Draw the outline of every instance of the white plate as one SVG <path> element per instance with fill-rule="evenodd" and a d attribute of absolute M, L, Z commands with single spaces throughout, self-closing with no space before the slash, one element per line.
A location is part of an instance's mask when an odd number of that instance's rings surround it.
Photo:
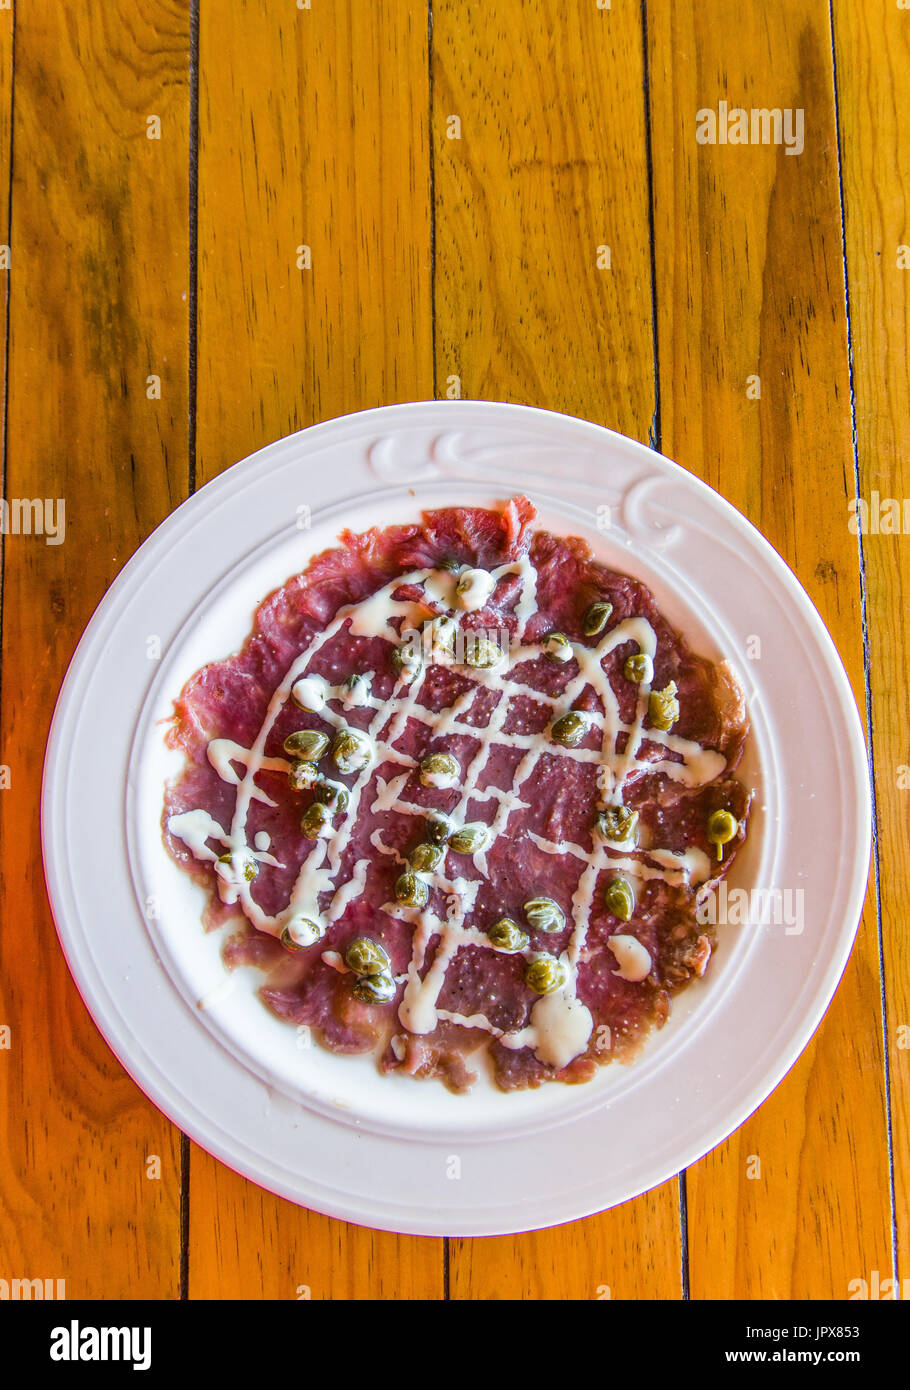
<path fill-rule="evenodd" d="M 852 694 L 833 644 L 807 595 L 773 549 L 742 516 L 698 479 L 634 441 L 568 416 L 497 403 L 427 401 L 339 418 L 279 441 L 238 464 L 181 506 L 143 545 L 108 592 L 78 646 L 55 712 L 47 756 L 42 808 L 45 871 L 60 940 L 83 998 L 112 1049 L 153 1102 L 200 1145 L 265 1188 L 329 1215 L 393 1231 L 432 1235 L 486 1235 L 540 1228 L 603 1210 L 664 1181 L 726 1137 L 771 1092 L 809 1040 L 842 974 L 861 912 L 869 863 L 871 815 L 864 739 Z M 754 732 L 740 775 L 757 789 L 749 838 L 727 886 L 774 891 L 801 931 L 783 921 L 724 927 L 708 975 L 676 998 L 670 1021 L 629 1065 L 608 1065 L 587 1085 L 508 1094 L 480 1083 L 469 1096 L 453 1096 L 439 1084 L 378 1076 L 370 1058 L 335 1057 L 271 1015 L 256 997 L 256 972 L 225 973 L 219 935 L 200 928 L 204 894 L 168 859 L 160 834 L 163 785 L 177 757 L 164 748 L 161 723 L 188 675 L 242 644 L 258 602 L 335 539 L 339 530 L 415 519 L 425 506 L 491 504 L 523 491 L 539 506 L 541 526 L 586 537 L 605 561 L 648 582 L 663 610 L 705 655 L 727 656 L 746 688 Z"/>

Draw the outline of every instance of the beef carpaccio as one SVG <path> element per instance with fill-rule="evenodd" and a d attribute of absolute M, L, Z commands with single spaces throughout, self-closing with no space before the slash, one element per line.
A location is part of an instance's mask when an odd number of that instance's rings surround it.
<path fill-rule="evenodd" d="M 251 962 L 263 972 L 261 995 L 267 1007 L 341 1054 L 375 1051 L 379 1071 L 438 1078 L 454 1091 L 466 1091 L 484 1064 L 503 1090 L 590 1079 L 599 1063 L 629 1056 L 651 1028 L 666 1022 L 672 995 L 709 966 L 714 928 L 698 924 L 697 903 L 728 869 L 746 833 L 750 793 L 734 775 L 749 730 L 742 694 L 727 666 L 700 658 L 662 617 L 645 585 L 598 562 L 585 541 L 536 529 L 534 505 L 518 496 L 497 510 L 458 507 L 424 513 L 422 523 L 349 533 L 261 603 L 243 651 L 199 670 L 177 698 L 167 740 L 186 755 L 184 770 L 167 789 L 162 824 L 171 856 L 211 890 L 206 925 L 236 924 L 225 945 L 226 966 Z"/>

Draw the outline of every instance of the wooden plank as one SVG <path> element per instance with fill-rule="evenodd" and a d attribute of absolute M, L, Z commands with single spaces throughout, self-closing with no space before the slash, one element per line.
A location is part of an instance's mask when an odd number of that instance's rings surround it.
<path fill-rule="evenodd" d="M 35 0 L 16 9 L 8 442 L 6 497 L 63 499 L 65 528 L 50 545 L 47 535 L 7 534 L 4 559 L 1 748 L 12 782 L 0 795 L 0 920 L 0 1018 L 11 1027 L 11 1050 L 0 1051 L 1 1274 L 64 1280 L 67 1298 L 176 1297 L 179 1277 L 179 1136 L 131 1082 L 105 1046 L 68 976 L 45 899 L 39 845 L 39 789 L 47 724 L 68 659 L 86 620 L 129 554 L 180 498 L 186 485 L 188 33 L 184 7 L 176 3 L 66 5 Z M 161 140 L 146 138 L 150 114 L 161 119 Z M 146 395 L 150 375 L 161 376 L 160 400 Z"/>
<path fill-rule="evenodd" d="M 857 540 L 847 530 L 847 501 L 854 491 L 846 324 L 830 27 L 826 0 L 793 0 L 785 7 L 707 0 L 697 7 L 648 6 L 660 384 L 664 451 L 716 486 L 755 522 L 797 573 L 820 610 L 840 650 L 861 709 L 864 703 Z M 842 1298 L 870 1260 L 889 1259 L 889 1182 L 882 1074 L 875 905 L 865 915 L 856 947 L 832 1007 L 812 1044 L 781 1086 L 750 1121 L 688 1174 L 690 1277 L 693 1297 Z M 726 100 L 733 106 L 804 110 L 804 151 L 788 156 L 783 146 L 697 143 L 696 114 Z M 749 1178 L 750 1155 L 761 1159 L 761 1178 Z M 761 398 L 746 394 L 752 376 L 760 377 Z"/>
<path fill-rule="evenodd" d="M 857 495 L 871 506 L 875 491 L 881 500 L 910 498 L 910 384 L 906 365 L 910 356 L 910 154 L 905 143 L 910 113 L 910 13 L 893 5 L 855 7 L 835 0 L 833 11 L 838 80 L 839 115 L 860 486 Z M 896 1223 L 900 1279 L 910 1281 L 910 945 L 906 929 L 905 885 L 910 877 L 910 832 L 908 828 L 910 695 L 906 678 L 910 633 L 910 561 L 906 520 L 896 534 L 883 534 L 870 513 L 870 530 L 862 539 L 866 584 L 879 841 L 880 884 L 887 1022 L 887 1054 L 890 1062 Z M 874 1269 L 882 1281 L 891 1274 L 887 1249 L 871 1248 L 857 1276 L 871 1284 Z"/>
<path fill-rule="evenodd" d="M 412 0 L 353 9 L 318 5 L 307 11 L 253 0 L 202 6 L 200 45 L 198 380 L 197 447 L 200 484 L 248 452 L 286 433 L 348 411 L 432 396 L 429 181 L 426 7 Z M 309 247 L 312 269 L 296 268 L 300 246 Z"/>
<path fill-rule="evenodd" d="M 651 1192 L 600 1215 L 524 1235 L 452 1241 L 450 1257 L 450 1298 L 469 1300 L 560 1300 L 564 1299 L 623 1300 L 643 1298 L 678 1299 L 681 1293 L 678 1184 L 675 1178 Z"/>
<path fill-rule="evenodd" d="M 433 394 L 430 280 L 429 154 L 425 136 L 428 101 L 427 12 L 422 4 L 297 9 L 256 0 L 201 6 L 198 285 L 198 479 L 200 483 L 254 449 L 292 430 L 339 413 Z M 442 1242 L 401 1238 L 327 1220 L 264 1193 L 194 1149 L 191 1168 L 190 1297 L 295 1298 L 299 1286 L 309 1286 L 312 1298 L 440 1297 L 443 1289 Z M 311 270 L 297 269 L 298 246 L 310 247 Z"/>
<path fill-rule="evenodd" d="M 433 34 L 437 369 L 440 396 L 454 376 L 464 397 L 518 401 L 581 415 L 647 441 L 654 409 L 654 396 L 642 45 L 639 8 L 629 0 L 615 0 L 611 9 L 542 6 L 526 2 L 504 10 L 477 0 L 434 0 Z M 598 267 L 600 247 L 609 248 L 609 269 Z"/>
<path fill-rule="evenodd" d="M 647 441 L 654 413 L 654 395 L 642 37 L 638 4 L 615 0 L 611 10 L 521 4 L 502 9 L 477 1 L 435 0 L 433 36 L 433 130 L 435 175 L 437 379 L 439 393 L 519 401 L 583 415 Z M 608 1287 L 613 1298 L 681 1296 L 677 1184 L 670 1184 L 588 1221 L 524 1236 L 451 1243 L 450 1286 L 454 1298 L 597 1298 Z"/>

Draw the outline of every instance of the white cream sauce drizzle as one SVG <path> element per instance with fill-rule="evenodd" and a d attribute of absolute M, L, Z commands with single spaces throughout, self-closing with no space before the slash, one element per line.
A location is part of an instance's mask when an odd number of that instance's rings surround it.
<path fill-rule="evenodd" d="M 609 938 L 606 944 L 615 957 L 618 967 L 613 973 L 629 982 L 639 982 L 645 979 L 650 972 L 652 963 L 650 953 L 632 934 L 619 933 Z"/>
<path fill-rule="evenodd" d="M 170 817 L 169 828 L 199 860 L 218 860 L 207 841 L 214 840 L 234 856 L 250 853 L 245 828 L 252 800 L 276 805 L 254 780 L 260 771 L 287 772 L 289 761 L 263 755 L 269 733 L 293 691 L 315 705 L 324 697 L 320 717 L 338 728 L 347 721 L 329 702 L 351 708 L 350 691 L 306 674 L 314 657 L 349 621 L 351 634 L 399 643 L 398 617 L 402 633 L 436 618 L 454 630 L 463 614 L 481 607 L 504 575 L 520 576 L 520 593 L 512 611 L 517 621 L 517 642 L 500 669 L 470 672 L 477 682 L 436 715 L 418 703 L 426 669 L 398 682 L 391 705 L 360 691 L 357 704 L 374 712 L 366 732 L 376 750 L 372 764 L 354 778 L 345 815 L 325 839 L 316 840 L 302 864 L 285 910 L 271 917 L 253 900 L 250 882 L 236 874 L 220 875 L 219 892 L 239 902 L 256 928 L 277 935 L 296 914 L 316 915 L 319 895 L 333 894 L 321 917 L 332 923 L 364 892 L 370 860 L 360 858 L 347 882 L 335 883 L 363 795 L 372 786 L 371 812 L 395 811 L 420 817 L 425 811 L 403 797 L 416 762 L 394 746 L 411 718 L 428 724 L 436 737 L 466 734 L 478 743 L 460 778 L 461 795 L 451 817 L 461 824 L 471 801 L 498 802 L 487 848 L 505 828 L 511 811 L 528 805 L 518 794 L 543 754 L 599 764 L 603 805 L 620 805 L 625 781 L 643 766 L 693 788 L 711 781 L 724 769 L 723 755 L 669 732 L 643 728 L 651 684 L 642 681 L 632 724 L 621 721 L 618 701 L 601 663 L 614 648 L 630 640 L 653 661 L 657 638 L 647 619 L 631 617 L 609 630 L 597 645 L 571 644 L 577 669 L 554 701 L 519 679 L 515 667 L 540 657 L 540 643 L 522 644 L 528 622 L 537 613 L 536 572 L 527 556 L 489 572 L 473 570 L 465 593 L 457 595 L 458 575 L 447 570 L 419 570 L 396 578 L 366 600 L 345 607 L 295 660 L 271 699 L 255 744 L 248 750 L 227 739 L 212 739 L 207 754 L 218 775 L 238 790 L 229 832 L 201 809 Z M 539 1060 L 561 1069 L 585 1050 L 593 1028 L 592 1015 L 576 993 L 578 967 L 589 955 L 584 944 L 598 874 L 609 865 L 642 880 L 661 878 L 671 884 L 702 883 L 713 870 L 708 856 L 694 846 L 683 853 L 647 846 L 606 846 L 595 841 L 591 851 L 569 841 L 552 842 L 531 832 L 530 839 L 548 854 L 575 856 L 583 866 L 572 901 L 573 934 L 560 958 L 567 975 L 562 988 L 536 999 L 525 1027 L 505 1033 L 480 1013 L 466 1017 L 438 1006 L 448 967 L 462 946 L 472 944 L 494 949 L 484 931 L 468 923 L 482 879 L 433 879 L 448 896 L 445 921 L 428 906 L 421 910 L 386 902 L 383 911 L 413 926 L 411 956 L 398 1017 L 407 1032 L 426 1035 L 443 1019 L 492 1033 L 508 1048 L 532 1047 Z M 588 718 L 602 734 L 601 749 L 557 749 L 547 733 L 505 732 L 513 694 L 522 694 L 547 708 L 548 716 L 568 709 L 590 684 L 603 707 Z M 523 751 L 508 788 L 477 785 L 495 745 Z M 630 934 L 609 942 L 624 978 L 640 978 L 647 951 Z M 482 725 L 465 720 L 479 690 L 492 690 L 499 699 Z M 644 739 L 682 758 L 650 761 L 638 757 Z M 422 586 L 423 601 L 392 599 L 392 593 L 404 586 Z M 276 863 L 268 853 L 268 836 L 254 836 L 256 861 Z M 405 863 L 399 852 L 385 845 L 378 829 L 370 838 L 375 850 Z M 388 779 L 371 768 L 392 761 L 404 770 Z M 487 876 L 486 847 L 472 857 L 477 873 Z M 327 950 L 322 958 L 336 969 L 346 970 L 340 956 Z M 430 656 L 451 665 L 452 658 L 437 644 Z M 615 751 L 619 733 L 627 735 L 622 754 Z M 429 945 L 436 937 L 437 946 L 425 971 Z"/>

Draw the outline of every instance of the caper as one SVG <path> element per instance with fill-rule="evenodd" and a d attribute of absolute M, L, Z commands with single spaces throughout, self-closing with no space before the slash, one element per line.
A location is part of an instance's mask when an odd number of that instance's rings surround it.
<path fill-rule="evenodd" d="M 321 923 L 309 918 L 297 916 L 285 925 L 280 935 L 280 942 L 288 951 L 293 952 L 301 951 L 312 945 L 325 935 L 325 928 Z"/>
<path fill-rule="evenodd" d="M 292 763 L 288 774 L 289 784 L 293 791 L 304 791 L 314 787 L 319 777 L 318 771 L 314 763 L 303 759 L 295 758 Z"/>
<path fill-rule="evenodd" d="M 434 655 L 451 657 L 453 652 L 455 637 L 457 626 L 454 619 L 446 615 L 440 615 L 426 623 L 423 630 L 431 650 Z"/>
<path fill-rule="evenodd" d="M 367 937 L 361 936 L 354 939 L 347 948 L 344 955 L 345 965 L 359 976 L 369 976 L 390 972 L 390 959 L 382 945 Z"/>
<path fill-rule="evenodd" d="M 585 636 L 595 636 L 601 633 L 613 612 L 613 604 L 607 601 L 597 601 L 592 604 L 585 613 L 582 623 L 582 630 Z"/>
<path fill-rule="evenodd" d="M 624 676 L 631 682 L 638 684 L 650 682 L 653 677 L 653 659 L 646 653 L 640 652 L 626 658 L 623 668 Z"/>
<path fill-rule="evenodd" d="M 720 809 L 710 813 L 707 824 L 707 839 L 717 846 L 717 859 L 722 860 L 723 846 L 731 841 L 735 835 L 738 827 L 738 822 L 728 810 Z"/>
<path fill-rule="evenodd" d="M 469 568 L 461 573 L 456 586 L 456 593 L 461 606 L 468 611 L 477 611 L 485 606 L 494 591 L 496 584 L 495 576 L 485 569 Z"/>
<path fill-rule="evenodd" d="M 321 731 L 306 729 L 294 732 L 287 737 L 284 742 L 284 751 L 296 759 L 312 762 L 318 761 L 329 747 L 329 738 Z"/>
<path fill-rule="evenodd" d="M 318 713 L 324 708 L 329 687 L 323 677 L 317 675 L 303 677 L 294 683 L 291 694 L 294 701 L 299 707 L 309 712 Z"/>
<path fill-rule="evenodd" d="M 435 567 L 438 569 L 443 569 L 452 572 L 456 572 L 460 570 L 462 566 L 460 561 L 450 557 L 446 557 L 437 561 Z"/>
<path fill-rule="evenodd" d="M 575 747 L 584 739 L 588 730 L 588 720 L 582 712 L 570 710 L 555 720 L 550 729 L 550 736 L 553 741 L 565 747 Z"/>
<path fill-rule="evenodd" d="M 557 903 L 550 898 L 542 897 L 525 902 L 523 909 L 529 923 L 533 929 L 551 933 L 559 932 L 565 927 L 565 914 Z"/>
<path fill-rule="evenodd" d="M 307 838 L 316 840 L 325 831 L 331 827 L 332 815 L 328 806 L 320 801 L 314 801 L 304 812 L 300 823 L 302 831 Z"/>
<path fill-rule="evenodd" d="M 453 829 L 453 821 L 447 816 L 437 811 L 427 816 L 425 830 L 427 840 L 435 845 L 445 845 Z"/>
<path fill-rule="evenodd" d="M 605 891 L 605 900 L 608 910 L 615 916 L 625 922 L 630 920 L 634 907 L 634 897 L 631 885 L 627 879 L 622 876 L 616 876 L 610 881 Z"/>
<path fill-rule="evenodd" d="M 409 856 L 409 864 L 414 872 L 431 872 L 437 868 L 443 860 L 445 852 L 444 846 L 428 842 L 424 842 L 417 845 L 411 852 Z"/>
<path fill-rule="evenodd" d="M 371 760 L 372 753 L 370 741 L 366 735 L 357 730 L 341 729 L 336 735 L 332 748 L 332 757 L 340 772 L 347 774 L 356 773 L 365 768 Z"/>
<path fill-rule="evenodd" d="M 346 810 L 349 803 L 349 791 L 343 784 L 326 778 L 320 778 L 315 787 L 314 794 L 315 800 L 330 807 L 333 815 L 342 813 Z"/>
<path fill-rule="evenodd" d="M 362 707 L 367 704 L 370 693 L 370 681 L 364 674 L 354 673 L 347 678 L 345 685 L 345 693 L 343 702 L 346 708 L 351 707 Z"/>
<path fill-rule="evenodd" d="M 381 1004 L 388 1003 L 394 997 L 396 990 L 396 984 L 390 973 L 381 973 L 359 977 L 353 985 L 353 994 L 360 1001 L 369 1004 Z"/>
<path fill-rule="evenodd" d="M 594 832 L 599 838 L 613 842 L 625 843 L 635 838 L 639 819 L 638 812 L 623 805 L 616 807 L 608 807 L 597 813 L 594 824 Z"/>
<path fill-rule="evenodd" d="M 663 690 L 650 692 L 648 710 L 651 725 L 658 730 L 667 731 L 679 717 L 680 709 L 679 703 L 676 697 L 677 689 L 676 682 L 671 680 Z"/>
<path fill-rule="evenodd" d="M 572 659 L 574 653 L 571 642 L 565 635 L 559 632 L 552 632 L 543 639 L 541 645 L 545 655 L 553 662 L 564 663 Z"/>
<path fill-rule="evenodd" d="M 429 895 L 428 885 L 412 871 L 407 870 L 399 876 L 396 882 L 394 892 L 397 901 L 404 906 L 422 908 L 426 905 Z"/>
<path fill-rule="evenodd" d="M 254 856 L 249 853 L 243 853 L 240 857 L 239 871 L 245 881 L 250 882 L 259 874 L 259 866 Z M 234 867 L 235 857 L 233 853 L 229 851 L 218 858 L 218 862 L 228 864 Z"/>
<path fill-rule="evenodd" d="M 527 964 L 525 971 L 525 983 L 538 994 L 548 994 L 560 988 L 566 982 L 566 971 L 561 962 L 551 955 L 541 954 Z"/>
<path fill-rule="evenodd" d="M 412 681 L 422 668 L 422 659 L 420 653 L 409 646 L 401 646 L 394 649 L 392 656 L 392 662 L 395 669 L 406 682 Z"/>
<path fill-rule="evenodd" d="M 452 834 L 449 839 L 449 846 L 454 852 L 462 854 L 474 854 L 480 850 L 486 845 L 489 835 L 489 829 L 487 825 L 481 822 L 472 822 L 464 825 Z"/>
<path fill-rule="evenodd" d="M 502 951 L 512 953 L 524 950 L 529 945 L 529 937 L 516 922 L 508 918 L 501 918 L 487 929 L 487 934 L 492 944 Z"/>
<path fill-rule="evenodd" d="M 502 650 L 497 643 L 486 638 L 472 638 L 473 634 L 466 634 L 465 663 L 472 668 L 484 670 L 491 670 L 502 664 L 504 657 Z"/>
<path fill-rule="evenodd" d="M 421 783 L 425 786 L 441 788 L 447 788 L 453 786 L 457 780 L 460 772 L 460 766 L 455 757 L 447 753 L 437 753 L 425 757 L 420 764 L 419 776 Z"/>

